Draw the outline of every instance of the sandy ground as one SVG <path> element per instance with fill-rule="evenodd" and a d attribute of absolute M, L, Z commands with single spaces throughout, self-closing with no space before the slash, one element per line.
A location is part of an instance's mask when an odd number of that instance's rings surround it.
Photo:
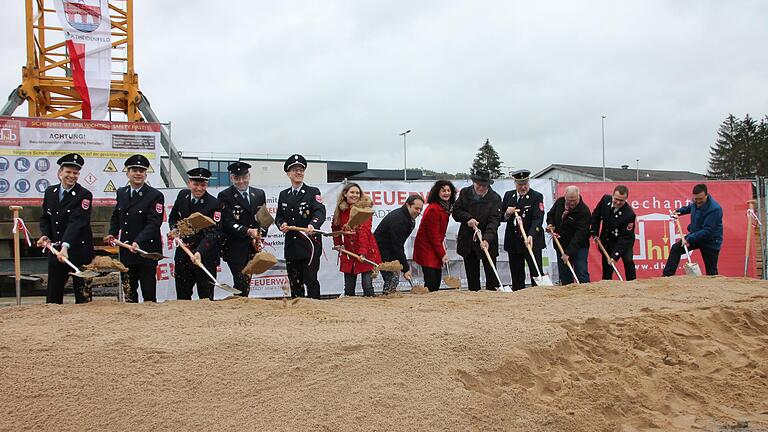
<path fill-rule="evenodd" d="M 768 282 L 743 279 L 678 277 L 621 283 L 600 282 L 578 287 L 535 288 L 516 293 L 444 292 L 370 299 L 276 301 L 246 299 L 131 305 L 102 300 L 86 305 L 37 305 L 0 308 L 0 430 L 91 431 L 230 430 L 411 431 L 433 430 L 608 431 L 659 430 L 768 430 Z"/>

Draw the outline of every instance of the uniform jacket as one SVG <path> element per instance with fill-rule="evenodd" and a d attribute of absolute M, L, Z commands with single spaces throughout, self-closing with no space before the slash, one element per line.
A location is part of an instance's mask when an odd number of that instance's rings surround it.
<path fill-rule="evenodd" d="M 280 192 L 275 219 L 275 223 L 278 228 L 284 223 L 290 226 L 307 227 L 311 224 L 315 229 L 320 229 L 326 219 L 326 211 L 319 188 L 303 184 L 297 196 L 293 195 L 291 186 Z M 310 259 L 313 249 L 306 237 L 295 231 L 288 231 L 285 235 L 284 255 L 286 260 Z M 319 253 L 322 246 L 320 234 L 310 236 L 314 243 L 315 255 Z"/>
<path fill-rule="evenodd" d="M 392 211 L 383 218 L 377 227 L 374 233 L 375 238 L 379 247 L 382 261 L 386 262 L 395 260 L 399 261 L 402 266 L 402 272 L 406 272 L 410 269 L 408 261 L 406 257 L 404 246 L 406 241 L 415 227 L 415 222 L 405 205 Z"/>
<path fill-rule="evenodd" d="M 617 260 L 623 256 L 626 251 L 632 250 L 635 239 L 635 227 L 636 217 L 632 207 L 626 204 L 615 212 L 613 211 L 611 195 L 604 195 L 598 203 L 592 213 L 592 221 L 590 231 L 590 235 L 599 235 L 601 242 L 605 245 L 612 245 L 612 259 Z"/>
<path fill-rule="evenodd" d="M 130 186 L 118 188 L 116 196 L 117 202 L 110 220 L 109 234 L 130 245 L 135 241 L 143 251 L 162 253 L 162 241 L 160 231 L 160 227 L 163 221 L 164 207 L 164 195 L 152 186 L 145 184 L 138 190 L 138 195 L 133 198 L 130 197 L 131 191 Z M 121 262 L 127 265 L 144 264 L 155 264 L 156 261 L 144 258 L 127 250 L 121 250 L 120 255 Z"/>
<path fill-rule="evenodd" d="M 689 232 L 686 236 L 686 240 L 693 246 L 703 248 L 719 250 L 721 247 L 723 239 L 723 226 L 722 222 L 723 214 L 722 209 L 718 203 L 713 199 L 711 195 L 708 195 L 707 200 L 701 207 L 696 207 L 695 202 L 676 210 L 682 215 L 691 213 L 691 222 L 687 228 Z"/>
<path fill-rule="evenodd" d="M 449 212 L 438 202 L 433 202 L 428 205 L 423 214 L 416 236 L 414 246 L 413 260 L 417 263 L 424 267 L 438 269 L 442 267 L 442 257 L 446 255 L 446 251 L 444 247 L 444 241 L 448 224 L 449 216 Z"/>
<path fill-rule="evenodd" d="M 199 231 L 193 235 L 181 239 L 189 248 L 193 252 L 199 252 L 205 266 L 219 265 L 219 255 L 222 232 L 222 214 L 220 202 L 207 191 L 202 198 L 202 202 L 192 206 L 191 197 L 191 191 L 187 188 L 178 194 L 168 219 L 170 228 L 174 229 L 179 221 L 197 212 L 207 216 L 214 220 L 214 226 Z M 178 246 L 175 255 L 175 261 L 182 261 L 190 258 Z"/>
<path fill-rule="evenodd" d="M 523 221 L 523 225 L 527 236 L 531 236 L 533 239 L 532 249 L 537 250 L 542 250 L 545 246 L 544 232 L 542 226 L 544 219 L 544 203 L 542 194 L 530 188 L 526 195 L 520 196 L 516 190 L 506 192 L 502 201 L 502 219 L 506 224 L 504 242 L 504 249 L 508 252 L 519 254 L 527 253 L 527 249 L 523 240 L 518 226 L 513 215 L 506 219 L 505 218 L 506 211 L 510 206 L 520 210 L 519 214 Z"/>
<path fill-rule="evenodd" d="M 88 264 L 94 259 L 93 237 L 90 224 L 92 200 L 92 193 L 77 182 L 70 192 L 65 193 L 60 203 L 58 196 L 61 185 L 50 186 L 45 191 L 40 222 L 41 233 L 46 236 L 54 243 L 60 242 L 69 244 L 68 255 L 71 262 L 78 266 Z"/>
<path fill-rule="evenodd" d="M 580 249 L 589 247 L 589 232 L 591 224 L 591 214 L 589 209 L 581 198 L 578 205 L 566 216 L 564 221 L 562 217 L 565 209 L 565 197 L 560 197 L 555 202 L 553 206 L 547 214 L 547 224 L 555 227 L 556 233 L 560 235 L 559 240 L 566 254 L 570 256 L 574 254 Z"/>
<path fill-rule="evenodd" d="M 474 250 L 478 256 L 485 256 L 480 247 L 480 242 L 473 239 L 474 230 L 465 224 L 471 219 L 476 219 L 479 223 L 478 227 L 482 233 L 482 239 L 489 243 L 489 254 L 493 257 L 498 256 L 498 240 L 497 231 L 501 222 L 501 197 L 490 187 L 485 196 L 481 198 L 475 195 L 473 186 L 468 186 L 461 190 L 452 212 L 453 219 L 461 224 L 457 235 L 457 253 L 463 257 L 468 255 Z"/>
<path fill-rule="evenodd" d="M 347 250 L 362 256 L 374 262 L 381 263 L 381 258 L 377 242 L 371 231 L 372 225 L 372 218 L 364 223 L 354 228 L 355 234 L 333 237 L 334 245 L 338 246 L 342 246 Z M 344 273 L 350 273 L 357 274 L 372 271 L 375 267 L 365 262 L 361 263 L 356 259 L 345 254 L 341 253 L 339 257 L 340 263 L 340 271 Z M 347 230 L 345 226 L 349 220 L 351 208 L 344 202 L 341 206 L 341 211 L 338 218 L 338 222 L 332 224 L 332 231 Z M 364 208 L 369 208 L 373 206 L 371 200 L 367 195 L 362 195 L 360 199 L 354 206 Z"/>
<path fill-rule="evenodd" d="M 256 252 L 253 246 L 252 238 L 247 234 L 247 230 L 251 228 L 260 229 L 262 236 L 266 235 L 268 227 L 261 227 L 255 216 L 259 208 L 266 204 L 265 191 L 252 187 L 248 188 L 249 202 L 245 200 L 239 190 L 234 185 L 218 193 L 218 199 L 222 205 L 222 222 L 224 235 L 222 245 L 222 256 L 226 262 L 247 262 L 250 255 Z"/>

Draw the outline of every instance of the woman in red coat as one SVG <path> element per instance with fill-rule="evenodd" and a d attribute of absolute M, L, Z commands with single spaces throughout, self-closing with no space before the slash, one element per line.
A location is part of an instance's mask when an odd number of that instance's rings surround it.
<path fill-rule="evenodd" d="M 381 261 L 377 243 L 371 231 L 372 225 L 371 219 L 356 227 L 348 227 L 351 207 L 371 208 L 372 204 L 371 199 L 364 195 L 359 185 L 355 183 L 348 183 L 342 190 L 338 198 L 332 221 L 332 231 L 354 232 L 354 234 L 345 234 L 341 236 L 334 237 L 334 249 L 338 250 L 342 248 L 377 263 Z M 372 273 L 374 266 L 345 254 L 340 253 L 339 259 L 340 263 L 340 271 L 344 273 L 344 293 L 348 296 L 354 296 L 357 276 L 360 273 L 364 296 L 373 296 Z"/>
<path fill-rule="evenodd" d="M 443 266 L 449 262 L 444 245 L 444 241 L 450 213 L 456 198 L 456 188 L 450 181 L 438 180 L 430 190 L 427 200 L 428 205 L 422 216 L 421 222 L 415 239 L 413 260 L 421 266 L 424 276 L 425 286 L 431 291 L 437 291 L 440 287 Z"/>

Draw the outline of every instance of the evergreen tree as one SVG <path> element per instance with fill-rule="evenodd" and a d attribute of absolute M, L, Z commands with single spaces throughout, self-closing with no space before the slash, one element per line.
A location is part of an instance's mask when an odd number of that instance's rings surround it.
<path fill-rule="evenodd" d="M 710 157 L 708 175 L 715 178 L 726 179 L 731 178 L 735 179 L 738 175 L 738 155 L 741 151 L 738 141 L 741 128 L 741 121 L 731 114 L 722 123 L 718 131 L 718 138 L 714 145 L 710 147 Z"/>
<path fill-rule="evenodd" d="M 496 179 L 502 177 L 501 167 L 502 163 L 498 154 L 490 143 L 489 139 L 486 139 L 486 142 L 480 147 L 469 172 L 474 175 L 478 171 L 486 171 L 490 173 L 490 177 Z"/>

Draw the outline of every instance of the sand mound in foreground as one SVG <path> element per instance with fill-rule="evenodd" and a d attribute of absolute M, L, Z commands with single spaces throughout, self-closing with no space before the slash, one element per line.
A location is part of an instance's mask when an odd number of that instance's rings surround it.
<path fill-rule="evenodd" d="M 86 305 L 49 305 L 10 307 L 0 310 L 0 366 L 3 377 L 0 430 L 287 430 L 541 430 L 593 431 L 598 430 L 763 430 L 768 428 L 768 283 L 745 279 L 680 277 L 623 283 L 603 282 L 576 287 L 536 288 L 514 293 L 444 292 L 370 299 L 348 297 L 329 301 L 302 300 L 295 302 L 238 299 L 216 302 L 170 302 L 158 305 L 123 305 L 105 300 Z"/>

